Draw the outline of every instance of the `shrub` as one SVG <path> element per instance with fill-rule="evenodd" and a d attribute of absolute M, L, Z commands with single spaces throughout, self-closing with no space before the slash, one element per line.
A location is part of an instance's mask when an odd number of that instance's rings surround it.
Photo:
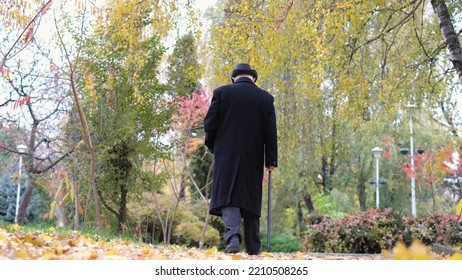
<path fill-rule="evenodd" d="M 173 234 L 172 238 L 173 243 L 186 245 L 192 247 L 198 247 L 204 225 L 203 222 L 188 222 L 186 223 L 182 223 L 177 226 Z M 207 229 L 204 242 L 207 247 L 218 246 L 220 242 L 220 236 L 219 232 L 215 229 L 209 226 Z"/>
<path fill-rule="evenodd" d="M 301 251 L 301 243 L 299 239 L 293 236 L 285 235 L 274 235 L 276 236 L 271 236 L 270 248 L 272 252 L 280 252 L 289 253 Z M 265 233 L 261 235 L 262 246 L 262 250 L 266 250 L 267 241 L 267 237 L 266 233 Z"/>
<path fill-rule="evenodd" d="M 190 204 L 183 201 L 179 203 L 174 218 L 173 214 L 176 202 L 175 198 L 167 194 L 157 193 L 157 201 L 159 205 L 159 209 L 163 219 L 167 226 L 171 226 L 171 232 L 170 243 L 173 244 L 191 246 L 198 246 L 200 239 L 204 222 L 204 218 L 198 215 L 204 215 L 205 208 L 202 203 Z M 128 205 L 129 213 L 130 217 L 134 217 L 139 225 L 138 230 L 133 226 L 128 229 L 134 235 L 145 242 L 152 243 L 165 243 L 163 236 L 162 227 L 157 214 L 156 204 L 152 203 L 153 199 L 151 193 L 145 192 L 142 197 L 135 201 L 131 201 Z M 209 223 L 206 233 L 205 240 L 206 246 L 221 246 L 218 231 L 213 224 Z M 139 231 L 139 234 L 136 234 L 135 230 Z M 190 233 L 186 232 L 190 229 Z M 216 239 L 218 235 L 218 242 Z"/>
<path fill-rule="evenodd" d="M 14 168 L 9 167 L 0 179 L 0 221 L 5 222 L 14 222 L 16 210 L 17 188 L 17 184 L 13 178 Z M 49 210 L 45 208 L 49 205 L 49 196 L 39 187 L 35 187 L 32 198 L 26 211 L 25 223 L 33 223 L 42 222 L 44 214 Z M 25 191 L 25 174 L 21 178 L 21 201 Z"/>
<path fill-rule="evenodd" d="M 328 216 L 327 215 L 316 212 L 314 212 L 312 213 L 306 217 L 306 224 L 307 222 L 308 226 L 311 225 L 318 224 L 324 221 L 329 220 L 332 218 Z"/>
<path fill-rule="evenodd" d="M 419 240 L 425 244 L 429 245 L 436 243 L 451 245 L 459 244 L 461 240 L 460 232 L 462 231 L 462 221 L 460 221 L 459 217 L 455 215 L 440 215 L 440 214 L 423 218 L 405 217 L 405 225 L 403 231 L 404 241 L 407 246 L 415 239 Z"/>
<path fill-rule="evenodd" d="M 317 214 L 307 217 L 308 224 L 308 230 L 302 235 L 303 243 L 303 247 L 304 251 L 324 252 L 347 253 L 379 253 L 384 249 L 390 249 L 399 241 L 409 246 L 413 240 L 419 240 L 426 245 L 430 245 L 434 243 L 442 243 L 448 245 L 454 245 L 460 242 L 461 222 L 455 215 L 436 215 L 423 218 L 406 217 L 402 217 L 389 209 L 382 211 L 372 209 L 366 212 L 357 213 L 356 215 L 344 217 L 340 219 L 334 219 L 320 216 Z"/>

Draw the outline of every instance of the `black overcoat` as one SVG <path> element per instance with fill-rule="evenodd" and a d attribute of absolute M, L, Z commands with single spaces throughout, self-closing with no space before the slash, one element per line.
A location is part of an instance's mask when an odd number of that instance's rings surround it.
<path fill-rule="evenodd" d="M 204 121 L 204 128 L 206 133 L 205 144 L 214 155 L 215 163 L 210 208 L 210 214 L 221 215 L 221 206 L 233 206 L 242 208 L 259 216 L 261 215 L 262 194 L 262 183 L 264 171 L 264 166 L 277 166 L 277 140 L 276 117 L 274 105 L 274 97 L 266 91 L 259 88 L 248 78 L 241 78 L 233 84 L 222 86 L 214 90 L 211 104 Z"/>

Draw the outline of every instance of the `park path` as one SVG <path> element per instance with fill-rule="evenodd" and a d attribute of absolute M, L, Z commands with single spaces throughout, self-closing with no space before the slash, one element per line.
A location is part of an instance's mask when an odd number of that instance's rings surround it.
<path fill-rule="evenodd" d="M 383 260 L 387 259 L 381 254 L 374 255 L 364 254 L 365 255 L 359 254 L 329 254 L 307 253 L 272 253 L 268 255 L 250 256 L 244 253 L 239 254 L 242 260 Z M 234 259 L 229 256 L 223 256 L 223 259 Z M 234 258 L 235 259 L 241 259 L 239 258 Z"/>

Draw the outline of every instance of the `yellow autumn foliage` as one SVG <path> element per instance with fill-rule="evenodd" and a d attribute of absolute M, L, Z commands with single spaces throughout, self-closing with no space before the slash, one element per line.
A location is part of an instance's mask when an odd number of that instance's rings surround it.
<path fill-rule="evenodd" d="M 408 248 L 403 242 L 398 242 L 395 246 L 391 251 L 391 252 L 387 250 L 383 250 L 382 253 L 385 257 L 389 259 L 400 260 L 437 260 L 441 259 L 452 260 L 462 260 L 462 254 L 456 253 L 448 257 L 438 255 L 433 252 L 426 246 L 418 240 L 414 240 Z"/>
<path fill-rule="evenodd" d="M 286 253 L 264 252 L 256 256 L 250 256 L 244 252 L 230 255 L 225 254 L 214 245 L 202 250 L 195 247 L 189 248 L 183 246 L 169 245 L 171 246 L 156 245 L 119 239 L 104 240 L 95 236 L 85 235 L 77 231 L 68 231 L 58 230 L 52 227 L 42 230 L 28 228 L 15 224 L 0 227 L 0 259 L 48 260 L 52 259 L 73 260 L 108 260 L 112 259 L 127 260 L 174 260 L 187 259 L 248 260 L 319 260 L 326 259 L 360 260 L 383 259 L 406 260 L 462 260 L 462 255 L 458 253 L 451 256 L 443 256 L 435 254 L 426 246 L 416 239 L 408 248 L 402 243 L 397 243 L 391 251 L 384 250 L 381 255 L 374 256 L 368 255 L 361 256 L 356 254 L 354 256 L 346 254 L 343 256 L 331 254 L 314 254 L 307 252 Z"/>

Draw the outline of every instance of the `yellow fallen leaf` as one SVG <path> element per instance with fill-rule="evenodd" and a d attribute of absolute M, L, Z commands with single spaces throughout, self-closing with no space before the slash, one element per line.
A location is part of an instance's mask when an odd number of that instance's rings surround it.
<path fill-rule="evenodd" d="M 197 255 L 198 251 L 197 253 L 198 249 L 194 247 L 192 248 L 190 248 L 186 253 L 191 256 L 193 256 Z"/>
<path fill-rule="evenodd" d="M 42 235 L 44 234 L 40 235 L 43 240 L 46 241 L 51 241 L 54 239 L 52 237 L 48 235 Z"/>
<path fill-rule="evenodd" d="M 392 258 L 392 256 L 389 250 L 387 250 L 383 249 L 381 252 L 382 255 L 386 258 Z"/>
<path fill-rule="evenodd" d="M 70 258 L 71 259 L 85 260 L 96 259 L 97 255 L 97 253 L 82 249 L 82 250 L 76 252 L 71 255 Z"/>
<path fill-rule="evenodd" d="M 30 243 L 37 247 L 43 247 L 45 245 L 45 241 L 41 238 L 37 237 L 36 237 L 32 238 L 32 239 Z"/>
<path fill-rule="evenodd" d="M 61 240 L 67 239 L 70 237 L 64 233 L 58 233 L 57 236 L 58 239 Z"/>
<path fill-rule="evenodd" d="M 0 241 L 6 241 L 8 238 L 8 234 L 3 232 L 0 232 Z"/>
<path fill-rule="evenodd" d="M 303 254 L 301 252 L 297 252 L 294 256 L 293 259 L 296 260 L 303 260 Z"/>
<path fill-rule="evenodd" d="M 79 241 L 74 239 L 69 239 L 68 242 L 69 245 L 73 247 L 79 246 L 78 245 Z"/>
<path fill-rule="evenodd" d="M 105 256 L 104 259 L 107 260 L 127 260 L 128 258 L 121 256 L 115 255 L 111 255 L 109 256 Z"/>
<path fill-rule="evenodd" d="M 115 256 L 119 255 L 119 252 L 117 250 L 113 249 L 108 251 L 104 254 L 107 256 L 113 256 L 111 255 Z"/>
<path fill-rule="evenodd" d="M 13 224 L 10 226 L 10 230 L 16 231 L 21 227 L 17 224 Z"/>
<path fill-rule="evenodd" d="M 28 232 L 24 237 L 23 239 L 25 241 L 23 242 L 32 243 L 35 238 L 35 236 L 30 232 Z"/>
<path fill-rule="evenodd" d="M 237 254 L 232 254 L 231 257 L 232 260 L 242 260 L 243 259 L 241 255 Z"/>
<path fill-rule="evenodd" d="M 410 260 L 411 258 L 411 256 L 409 252 L 404 243 L 400 242 L 398 242 L 393 249 L 393 255 L 394 259 L 399 260 Z"/>
<path fill-rule="evenodd" d="M 52 252 L 48 251 L 46 251 L 38 258 L 42 260 L 47 260 L 56 259 L 56 254 L 55 256 Z"/>
<path fill-rule="evenodd" d="M 446 259 L 449 260 L 462 260 L 462 254 L 457 252 L 455 253 Z"/>
<path fill-rule="evenodd" d="M 214 246 L 209 249 L 205 251 L 205 255 L 208 256 L 210 256 L 217 253 L 217 251 L 218 251 L 216 246 Z"/>
<path fill-rule="evenodd" d="M 147 259 L 156 260 L 168 260 L 168 256 L 159 254 L 152 254 L 152 253 L 148 255 Z"/>
<path fill-rule="evenodd" d="M 428 260 L 432 259 L 432 258 L 428 252 L 427 249 L 424 244 L 417 240 L 414 240 L 409 248 L 409 252 L 411 256 L 412 259 L 417 260 Z"/>
<path fill-rule="evenodd" d="M 148 247 L 146 247 L 142 249 L 141 252 L 143 254 L 149 254 L 151 251 L 152 250 Z"/>
<path fill-rule="evenodd" d="M 267 252 L 263 252 L 262 256 L 265 257 L 269 258 L 273 258 L 274 257 L 271 253 Z"/>
<path fill-rule="evenodd" d="M 50 244 L 50 248 L 53 249 L 54 249 L 55 254 L 58 255 L 62 255 L 64 253 L 64 249 L 61 243 L 57 242 L 53 242 Z"/>
<path fill-rule="evenodd" d="M 21 259 L 25 260 L 30 258 L 29 257 L 27 253 L 22 250 L 18 250 L 17 252 L 16 250 L 16 257 L 17 259 Z"/>

